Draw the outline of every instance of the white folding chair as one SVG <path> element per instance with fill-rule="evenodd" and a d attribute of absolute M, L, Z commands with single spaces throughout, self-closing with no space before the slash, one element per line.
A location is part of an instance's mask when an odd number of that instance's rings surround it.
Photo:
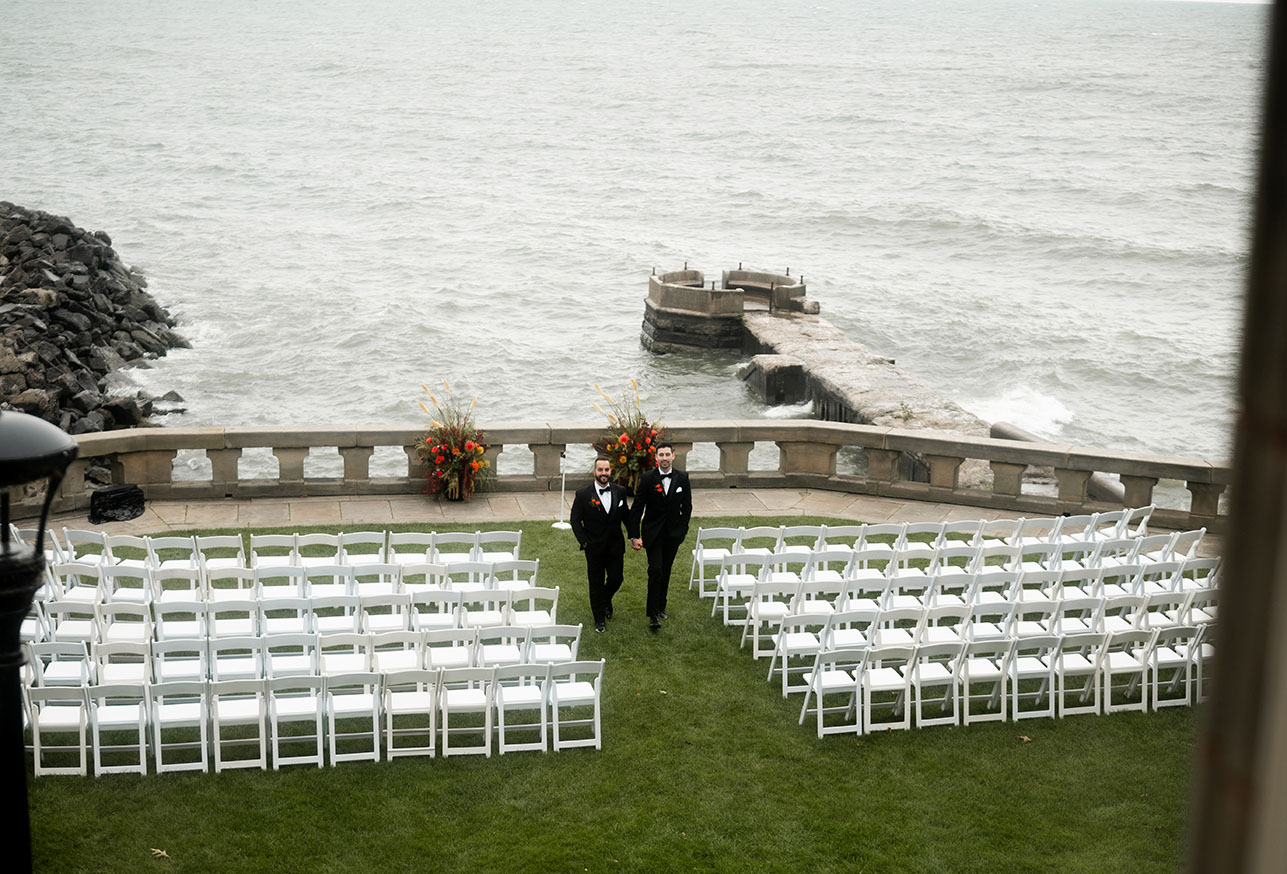
<path fill-rule="evenodd" d="M 1189 706 L 1192 702 L 1196 675 L 1197 657 L 1202 631 L 1199 627 L 1191 625 L 1173 625 L 1156 631 L 1153 646 L 1149 654 L 1149 666 L 1148 670 L 1151 706 L 1153 710 L 1173 706 Z M 1170 679 L 1163 684 L 1164 675 Z"/>
<path fill-rule="evenodd" d="M 22 686 L 30 714 L 30 727 L 32 735 L 34 776 L 76 774 L 84 777 L 87 772 L 87 753 L 88 703 L 85 686 L 46 686 L 34 687 Z M 46 753 L 51 754 L 61 759 L 69 752 L 77 753 L 78 764 L 74 766 L 46 764 Z M 74 735 L 75 743 L 52 743 L 53 739 L 64 739 Z"/>
<path fill-rule="evenodd" d="M 370 563 L 382 564 L 390 561 L 387 550 L 387 533 L 383 531 L 342 532 L 339 536 L 339 563 L 356 565 Z"/>
<path fill-rule="evenodd" d="M 519 593 L 538 586 L 539 572 L 539 559 L 528 559 L 506 558 L 497 560 L 492 563 L 492 585 L 497 588 Z"/>
<path fill-rule="evenodd" d="M 1079 714 L 1099 714 L 1102 710 L 1099 679 L 1102 668 L 1106 635 L 1102 633 L 1084 633 L 1062 636 L 1059 641 L 1056 674 L 1058 689 L 1056 695 L 1060 717 Z M 1073 681 L 1081 677 L 1083 681 L 1079 687 Z"/>
<path fill-rule="evenodd" d="M 280 599 L 297 599 L 310 597 L 307 572 L 303 567 L 271 566 L 256 566 L 255 571 L 255 597 L 262 602 L 268 602 Z"/>
<path fill-rule="evenodd" d="M 245 552 L 245 544 L 241 535 L 201 535 L 194 537 L 198 564 L 207 580 L 212 572 L 235 568 L 248 568 Z"/>
<path fill-rule="evenodd" d="M 95 667 L 90 658 L 88 645 L 82 641 L 43 641 L 24 644 L 28 659 L 35 675 L 35 686 L 85 686 L 90 684 L 95 676 Z"/>
<path fill-rule="evenodd" d="M 429 561 L 441 564 L 451 564 L 476 561 L 477 532 L 435 532 L 433 536 L 429 554 Z"/>
<path fill-rule="evenodd" d="M 762 627 L 771 633 L 790 612 L 790 604 L 800 583 L 797 577 L 779 581 L 765 577 L 753 585 L 747 604 L 747 616 L 741 638 L 741 647 L 746 643 L 748 632 L 753 643 L 752 656 L 756 658 L 772 654 L 772 648 L 760 646 Z"/>
<path fill-rule="evenodd" d="M 324 746 L 323 711 L 324 678 L 316 674 L 304 675 L 294 675 L 274 676 L 267 681 L 267 705 L 271 734 L 272 768 L 277 771 L 282 765 L 314 764 L 320 769 L 323 765 Z M 283 747 L 287 747 L 289 753 L 283 753 Z"/>
<path fill-rule="evenodd" d="M 528 649 L 529 628 L 525 626 L 502 625 L 477 628 L 477 656 L 479 666 L 494 666 L 521 664 Z"/>
<path fill-rule="evenodd" d="M 446 572 L 446 566 L 425 562 L 407 562 L 402 564 L 402 589 L 414 597 L 422 593 L 441 591 L 445 590 Z"/>
<path fill-rule="evenodd" d="M 966 642 L 960 670 L 960 692 L 963 725 L 967 725 L 978 722 L 1005 721 L 1007 705 L 1007 684 L 1010 674 L 1010 661 L 1015 645 L 1014 640 L 1006 637 Z M 979 701 L 981 706 L 977 710 L 973 708 L 974 701 Z"/>
<path fill-rule="evenodd" d="M 550 666 L 549 695 L 553 751 L 558 751 L 575 747 L 592 746 L 596 749 L 602 749 L 601 712 L 601 687 L 605 660 L 596 661 L 574 661 Z M 589 727 L 591 736 L 570 738 L 565 735 L 569 728 Z M 579 716 L 587 707 L 591 710 L 590 716 Z"/>
<path fill-rule="evenodd" d="M 265 676 L 271 679 L 319 675 L 320 666 L 316 635 L 309 633 L 287 633 L 264 637 L 264 654 Z"/>
<path fill-rule="evenodd" d="M 148 565 L 153 570 L 185 570 L 200 571 L 200 557 L 194 536 L 161 536 L 147 538 Z"/>
<path fill-rule="evenodd" d="M 144 565 L 114 565 L 101 568 L 101 588 L 104 601 L 146 604 L 150 602 L 152 586 L 149 569 Z"/>
<path fill-rule="evenodd" d="M 103 539 L 104 548 L 102 562 L 106 566 L 111 566 L 143 570 L 149 568 L 149 552 L 147 540 L 141 536 L 126 534 L 105 535 Z"/>
<path fill-rule="evenodd" d="M 403 593 L 401 578 L 402 565 L 397 563 L 365 563 L 351 565 L 353 591 L 360 596 L 398 594 Z"/>
<path fill-rule="evenodd" d="M 257 636 L 214 638 L 209 641 L 210 661 L 210 676 L 213 681 L 250 680 L 261 680 L 266 676 L 265 657 L 265 638 Z"/>
<path fill-rule="evenodd" d="M 478 531 L 475 546 L 475 552 L 479 561 L 496 562 L 520 559 L 520 552 L 522 532 L 517 530 Z"/>
<path fill-rule="evenodd" d="M 345 563 L 339 535 L 326 533 L 310 533 L 295 535 L 295 559 L 292 563 L 305 568 L 321 565 L 340 565 Z"/>
<path fill-rule="evenodd" d="M 380 758 L 380 702 L 379 698 L 380 676 L 372 672 L 346 672 L 328 675 L 325 682 L 327 729 L 329 760 L 332 766 L 342 761 L 368 760 L 378 762 Z"/>
<path fill-rule="evenodd" d="M 425 666 L 431 669 L 469 667 L 477 665 L 477 628 L 441 628 L 428 630 L 422 633 L 425 651 Z"/>
<path fill-rule="evenodd" d="M 700 598 L 708 597 L 706 572 L 708 568 L 718 568 L 723 560 L 734 550 L 739 539 L 740 529 L 728 527 L 717 527 L 705 528 L 699 527 L 692 553 L 693 558 L 689 586 L 690 591 L 696 586 Z"/>
<path fill-rule="evenodd" d="M 393 630 L 370 635 L 373 669 L 381 675 L 397 671 L 421 669 L 425 668 L 425 633 L 407 630 Z"/>
<path fill-rule="evenodd" d="M 154 682 L 158 684 L 205 682 L 209 676 L 209 642 L 206 637 L 158 640 L 151 643 L 152 672 Z"/>
<path fill-rule="evenodd" d="M 888 646 L 878 645 L 870 648 L 859 681 L 862 700 L 862 722 L 866 733 L 878 730 L 910 729 L 913 708 L 911 686 L 916 646 Z M 874 720 L 874 711 L 877 706 L 889 708 L 895 718 L 878 722 Z"/>
<path fill-rule="evenodd" d="M 1156 632 L 1145 629 L 1136 629 L 1109 634 L 1104 645 L 1101 673 L 1103 680 L 1103 710 L 1105 714 L 1127 710 L 1147 711 L 1149 702 L 1148 671 Z M 1115 679 L 1125 677 L 1125 683 L 1116 684 Z M 1139 697 L 1138 703 L 1131 701 L 1137 693 Z M 1125 701 L 1114 700 L 1114 693 L 1119 693 L 1118 698 Z"/>
<path fill-rule="evenodd" d="M 557 622 L 557 612 L 560 589 L 555 587 L 534 586 L 520 592 L 513 592 L 506 609 L 505 622 L 514 625 L 549 625 Z"/>
<path fill-rule="evenodd" d="M 153 639 L 152 609 L 146 604 L 130 602 L 103 602 L 95 605 L 95 616 L 98 627 L 94 639 L 104 642 L 147 642 Z"/>
<path fill-rule="evenodd" d="M 256 598 L 255 569 L 240 567 L 221 567 L 205 569 L 205 598 L 213 605 L 226 601 L 242 601 Z"/>
<path fill-rule="evenodd" d="M 803 724 L 811 709 L 816 715 L 816 731 L 819 738 L 829 734 L 846 733 L 862 733 L 862 710 L 859 699 L 859 679 L 864 672 L 867 653 L 867 647 L 849 647 L 820 651 L 815 655 L 812 668 L 803 675 L 805 695 L 798 723 Z M 843 706 L 827 705 L 825 696 L 840 694 L 845 698 Z M 827 721 L 828 714 L 843 714 L 839 722 Z M 810 698 L 815 702 L 810 709 Z"/>
<path fill-rule="evenodd" d="M 199 567 L 170 566 L 153 569 L 150 573 L 151 589 L 150 600 L 155 605 L 177 601 L 188 602 L 206 599 L 206 588 L 202 572 Z"/>
<path fill-rule="evenodd" d="M 128 685 L 140 688 L 152 680 L 152 641 L 132 642 L 100 643 L 95 645 L 92 652 L 94 675 L 97 683 L 108 685 Z"/>
<path fill-rule="evenodd" d="M 436 670 L 413 669 L 393 672 L 385 675 L 382 686 L 382 706 L 385 735 L 385 749 L 387 758 L 421 755 L 431 757 L 436 755 L 436 718 L 440 680 L 440 672 Z"/>
<path fill-rule="evenodd" d="M 1016 720 L 1056 716 L 1057 674 L 1060 638 L 1056 635 L 1045 635 L 1014 640 L 1010 665 L 1011 719 Z M 1037 706 L 1024 709 L 1021 702 L 1029 697 Z"/>
<path fill-rule="evenodd" d="M 352 632 L 338 632 L 317 635 L 317 648 L 319 672 L 324 675 L 372 672 L 371 642 L 369 635 Z"/>
<path fill-rule="evenodd" d="M 444 759 L 452 754 L 483 754 L 490 757 L 493 729 L 495 667 L 460 667 L 443 669 L 440 674 L 439 709 L 442 742 L 441 747 Z M 467 714 L 482 714 L 483 726 L 457 724 L 455 729 L 451 728 L 451 717 Z M 480 743 L 451 746 L 452 735 L 458 736 L 465 734 L 481 734 Z"/>
<path fill-rule="evenodd" d="M 150 702 L 149 710 L 152 732 L 152 746 L 157 772 L 198 770 L 203 772 L 209 769 L 209 751 L 208 728 L 210 723 L 206 680 L 194 680 L 158 682 L 148 687 Z M 194 749 L 197 754 L 196 761 L 167 759 L 167 755 Z M 194 731 L 198 739 L 191 739 Z"/>
<path fill-rule="evenodd" d="M 435 535 L 431 532 L 390 532 L 388 536 L 388 545 L 387 560 L 401 564 L 420 564 L 429 563 Z"/>
<path fill-rule="evenodd" d="M 52 565 L 52 574 L 60 591 L 57 600 L 64 603 L 92 604 L 103 599 L 103 593 L 101 583 L 101 574 L 102 566 L 96 561 L 68 561 Z"/>
<path fill-rule="evenodd" d="M 528 646 L 524 661 L 533 664 L 550 664 L 577 660 L 582 629 L 582 625 L 560 624 L 529 626 Z"/>
<path fill-rule="evenodd" d="M 312 630 L 319 634 L 344 633 L 342 632 L 356 633 L 360 631 L 362 615 L 360 599 L 355 595 L 334 595 L 309 598 L 309 614 L 312 620 Z"/>
<path fill-rule="evenodd" d="M 112 683 L 88 687 L 88 698 L 95 776 L 110 773 L 137 773 L 146 775 L 148 771 L 148 694 L 143 683 Z M 125 754 L 125 763 L 104 764 L 104 754 L 115 756 Z M 124 743 L 125 737 L 131 738 L 131 742 Z"/>
<path fill-rule="evenodd" d="M 354 567 L 349 565 L 331 564 L 314 564 L 304 568 L 306 578 L 305 589 L 310 597 L 335 597 L 357 594 L 354 578 Z"/>
<path fill-rule="evenodd" d="M 261 611 L 261 602 L 256 599 L 250 599 L 213 601 L 207 602 L 206 617 L 207 634 L 213 639 L 228 637 L 246 637 L 259 635 L 259 619 Z"/>
<path fill-rule="evenodd" d="M 299 566 L 296 544 L 297 534 L 250 534 L 250 557 L 249 566 L 253 568 L 277 566 Z"/>
<path fill-rule="evenodd" d="M 495 722 L 499 753 L 519 751 L 546 751 L 548 747 L 548 691 L 551 669 L 548 664 L 516 664 L 496 667 L 494 688 Z M 510 740 L 510 734 L 515 731 L 526 733 L 535 732 L 538 739 L 526 741 Z M 528 722 L 514 722 L 510 713 L 528 713 Z"/>
<path fill-rule="evenodd" d="M 385 593 L 381 594 L 359 595 L 362 616 L 361 625 L 362 631 L 372 634 L 394 631 L 404 631 L 410 629 L 411 615 L 411 596 L 405 593 Z"/>
<path fill-rule="evenodd" d="M 914 717 L 917 727 L 959 724 L 958 696 L 960 681 L 960 666 L 965 642 L 958 640 L 953 642 L 929 643 L 917 646 L 910 670 Z M 927 715 L 927 704 L 937 707 L 941 714 L 934 716 Z M 942 696 L 927 695 L 927 689 L 942 688 Z"/>
<path fill-rule="evenodd" d="M 259 679 L 216 680 L 209 685 L 210 702 L 211 734 L 215 772 L 219 773 L 226 769 L 254 768 L 267 769 L 267 716 L 265 700 L 265 680 Z M 257 756 L 243 758 L 228 758 L 227 750 L 248 746 L 257 748 Z"/>
<path fill-rule="evenodd" d="M 767 679 L 772 681 L 775 670 L 780 671 L 783 698 L 791 693 L 806 691 L 806 683 L 790 683 L 791 674 L 801 675 L 809 669 L 807 665 L 792 666 L 791 659 L 807 659 L 810 664 L 822 647 L 821 638 L 833 612 L 811 612 L 807 613 L 793 613 L 782 618 L 778 630 L 771 634 L 773 649 Z"/>

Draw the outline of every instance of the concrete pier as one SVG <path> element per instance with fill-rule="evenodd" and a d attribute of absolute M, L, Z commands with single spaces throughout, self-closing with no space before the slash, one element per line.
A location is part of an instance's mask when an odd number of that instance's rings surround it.
<path fill-rule="evenodd" d="M 645 347 L 660 353 L 680 348 L 738 348 L 754 356 L 738 375 L 752 384 L 768 404 L 789 404 L 812 400 L 818 418 L 829 421 L 951 433 L 973 438 L 989 436 L 989 424 L 895 366 L 891 360 L 871 352 L 818 315 L 818 303 L 808 300 L 802 277 L 745 270 L 724 270 L 719 289 L 713 281 L 708 289 L 701 271 L 687 270 L 651 275 L 641 339 Z M 992 473 L 987 463 L 967 459 L 956 472 L 953 484 L 972 489 L 990 484 Z M 909 481 L 930 482 L 931 460 L 917 453 L 904 453 L 898 460 L 901 477 Z"/>

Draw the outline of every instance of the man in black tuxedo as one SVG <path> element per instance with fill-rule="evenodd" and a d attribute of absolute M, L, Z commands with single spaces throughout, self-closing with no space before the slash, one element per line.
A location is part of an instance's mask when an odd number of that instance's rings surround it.
<path fill-rule="evenodd" d="M 628 528 L 631 532 L 633 549 L 646 548 L 648 561 L 647 613 L 651 630 L 660 630 L 660 620 L 666 618 L 667 593 L 674 559 L 680 546 L 686 538 L 692 510 L 691 491 L 688 474 L 673 467 L 674 451 L 670 443 L 663 442 L 657 446 L 655 456 L 658 466 L 641 477 L 631 509 Z"/>
<path fill-rule="evenodd" d="M 622 534 L 623 525 L 633 539 L 637 531 L 631 524 L 624 487 L 610 483 L 611 463 L 606 457 L 598 457 L 594 466 L 594 482 L 576 491 L 570 515 L 571 529 L 586 557 L 590 603 L 597 633 L 606 631 L 606 621 L 613 615 L 612 598 L 622 585 L 625 544 Z"/>

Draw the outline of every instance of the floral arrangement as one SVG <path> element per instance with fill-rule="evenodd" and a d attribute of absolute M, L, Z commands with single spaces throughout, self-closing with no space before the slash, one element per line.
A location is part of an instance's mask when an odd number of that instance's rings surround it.
<path fill-rule="evenodd" d="M 613 481 L 624 486 L 632 495 L 642 475 L 656 466 L 656 445 L 669 439 L 669 430 L 650 419 L 641 411 L 637 382 L 631 379 L 634 396 L 633 405 L 627 400 L 619 402 L 608 395 L 596 384 L 595 388 L 608 404 L 607 411 L 595 402 L 594 407 L 609 420 L 609 431 L 594 444 L 595 449 L 611 461 Z"/>
<path fill-rule="evenodd" d="M 472 414 L 477 398 L 472 399 L 467 407 L 452 395 L 449 384 L 444 380 L 445 396 L 442 404 L 426 386 L 421 385 L 437 412 L 432 411 L 421 401 L 420 406 L 431 418 L 431 428 L 417 443 L 418 454 L 428 469 L 425 491 L 430 494 L 444 494 L 448 499 L 467 501 L 477 489 L 490 483 L 495 475 L 485 455 L 488 447 L 485 441 L 485 432 L 474 424 Z"/>

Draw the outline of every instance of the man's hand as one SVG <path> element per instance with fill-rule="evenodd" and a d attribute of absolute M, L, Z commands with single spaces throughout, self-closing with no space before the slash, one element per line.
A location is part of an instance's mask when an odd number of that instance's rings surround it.
<path fill-rule="evenodd" d="M 642 542 L 641 538 L 631 538 L 631 544 L 633 549 L 638 550 L 642 547 Z"/>

